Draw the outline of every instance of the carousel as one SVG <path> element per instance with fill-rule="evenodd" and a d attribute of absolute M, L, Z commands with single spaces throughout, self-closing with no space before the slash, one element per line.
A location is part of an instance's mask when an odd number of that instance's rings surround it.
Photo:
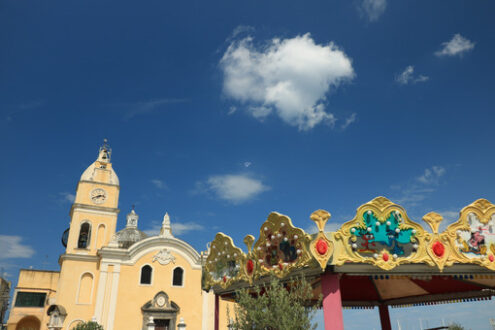
<path fill-rule="evenodd" d="M 248 253 L 235 246 L 232 239 L 220 232 L 211 243 L 203 268 L 203 289 L 215 292 L 215 330 L 218 329 L 220 315 L 218 311 L 219 299 L 235 301 L 235 293 L 240 289 L 253 287 L 268 281 L 272 275 L 286 282 L 304 276 L 312 285 L 314 294 L 311 303 L 321 302 L 324 316 L 325 329 L 344 329 L 342 308 L 378 308 L 382 329 L 391 329 L 389 307 L 405 307 L 464 301 L 488 300 L 495 295 L 495 205 L 484 199 L 479 199 L 461 210 L 457 221 L 451 224 L 443 231 L 439 232 L 442 216 L 434 211 L 422 217 L 432 231 L 427 231 L 419 224 L 408 217 L 405 209 L 384 197 L 378 197 L 359 207 L 354 218 L 343 224 L 336 232 L 325 232 L 325 226 L 331 214 L 324 210 L 317 210 L 309 216 L 318 229 L 314 235 L 292 225 L 290 217 L 272 212 L 261 226 L 258 240 L 248 234 L 244 239 Z"/>

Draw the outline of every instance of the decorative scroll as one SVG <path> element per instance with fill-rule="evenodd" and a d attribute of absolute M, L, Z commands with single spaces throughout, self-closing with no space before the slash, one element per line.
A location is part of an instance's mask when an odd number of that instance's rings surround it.
<path fill-rule="evenodd" d="M 311 214 L 310 218 L 315 222 L 318 228 L 318 233 L 315 237 L 310 244 L 310 250 L 313 256 L 318 262 L 322 270 L 325 270 L 328 262 L 333 253 L 334 245 L 332 241 L 328 239 L 324 232 L 325 224 L 331 217 L 330 213 L 324 210 L 317 210 Z"/>
<path fill-rule="evenodd" d="M 219 232 L 211 244 L 210 253 L 207 258 L 204 268 L 204 273 L 203 286 L 207 288 L 215 285 L 219 285 L 224 288 L 237 281 L 243 278 L 243 272 L 240 271 L 245 262 L 245 256 L 241 249 L 235 246 L 231 238 Z"/>
<path fill-rule="evenodd" d="M 443 217 L 439 214 L 434 212 L 430 212 L 423 217 L 423 220 L 429 225 L 432 230 L 432 234 L 426 233 L 425 238 L 426 247 L 426 251 L 430 259 L 425 258 L 421 260 L 415 260 L 415 262 L 424 261 L 430 264 L 430 260 L 438 267 L 440 271 L 443 271 L 444 266 L 449 266 L 453 264 L 453 260 L 449 259 L 451 252 L 451 247 L 449 243 L 448 236 L 446 233 L 438 233 L 439 224 L 443 221 Z"/>
<path fill-rule="evenodd" d="M 370 263 L 388 271 L 400 264 L 409 262 L 418 255 L 418 251 L 422 248 L 420 242 L 424 239 L 425 232 L 420 225 L 410 220 L 402 207 L 393 203 L 384 197 L 378 197 L 359 207 L 355 218 L 345 224 L 335 233 L 334 237 L 339 240 L 343 247 L 339 254 L 334 256 L 333 263 L 342 266 L 345 262 Z"/>
<path fill-rule="evenodd" d="M 448 226 L 446 232 L 453 248 L 453 253 L 451 257 L 452 262 L 475 263 L 495 271 L 495 205 L 484 199 L 478 199 L 478 200 L 462 209 L 460 213 L 460 217 L 458 221 Z"/>
<path fill-rule="evenodd" d="M 309 236 L 301 229 L 293 226 L 290 217 L 272 211 L 265 223 L 261 226 L 259 240 L 255 243 L 253 254 L 256 258 L 259 266 L 260 275 L 269 274 L 273 274 L 281 278 L 287 275 L 292 269 L 307 266 L 311 259 L 311 256 L 306 248 L 309 243 Z"/>

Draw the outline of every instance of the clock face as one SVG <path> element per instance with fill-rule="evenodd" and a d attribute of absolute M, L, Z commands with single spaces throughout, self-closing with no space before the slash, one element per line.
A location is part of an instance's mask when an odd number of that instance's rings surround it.
<path fill-rule="evenodd" d="M 95 188 L 97 189 L 93 189 L 90 194 L 91 198 L 92 201 L 97 204 L 101 204 L 102 203 L 106 200 L 107 196 L 106 192 L 105 190 L 100 188 Z"/>
<path fill-rule="evenodd" d="M 166 301 L 164 297 L 163 296 L 159 296 L 161 297 L 158 297 L 157 301 L 157 305 L 160 307 L 163 307 L 164 306 Z"/>

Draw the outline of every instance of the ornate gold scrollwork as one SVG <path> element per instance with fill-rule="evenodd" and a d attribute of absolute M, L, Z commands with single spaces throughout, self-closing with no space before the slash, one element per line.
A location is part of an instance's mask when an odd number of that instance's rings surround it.
<path fill-rule="evenodd" d="M 328 239 L 324 232 L 325 225 L 330 218 L 331 217 L 330 213 L 324 210 L 317 210 L 311 214 L 310 219 L 314 221 L 318 228 L 318 232 L 314 239 L 310 242 L 310 250 L 312 255 L 316 259 L 320 266 L 323 271 L 326 268 L 328 261 L 332 255 L 334 250 L 334 245 L 332 241 Z"/>
<path fill-rule="evenodd" d="M 485 199 L 479 199 L 461 210 L 459 220 L 448 226 L 445 232 L 452 246 L 452 253 L 449 259 L 452 263 L 472 263 L 481 265 L 491 270 L 495 270 L 495 205 Z"/>
<path fill-rule="evenodd" d="M 359 207 L 355 217 L 342 225 L 340 229 L 333 235 L 338 243 L 332 262 L 336 265 L 342 265 L 347 262 L 362 263 L 369 263 L 377 266 L 385 270 L 390 270 L 403 263 L 410 263 L 426 254 L 424 244 L 425 230 L 418 224 L 410 220 L 403 208 L 384 197 L 378 197 Z"/>
<path fill-rule="evenodd" d="M 218 285 L 225 288 L 231 285 L 231 284 L 244 278 L 244 273 L 242 269 L 244 266 L 246 257 L 240 248 L 236 247 L 230 237 L 222 233 L 217 233 L 210 247 L 210 252 L 206 260 L 204 268 L 204 278 L 203 287 L 208 288 L 215 285 Z"/>
<path fill-rule="evenodd" d="M 453 264 L 453 260 L 449 258 L 452 248 L 446 233 L 438 233 L 439 224 L 443 221 L 443 217 L 439 214 L 434 212 L 431 212 L 423 216 L 423 220 L 429 225 L 432 230 L 432 234 L 428 233 L 425 234 L 426 251 L 429 256 L 434 263 L 439 269 L 441 271 L 443 271 L 444 266 L 449 266 Z M 422 261 L 429 262 L 423 258 L 419 258 L 415 262 Z"/>
<path fill-rule="evenodd" d="M 311 256 L 308 251 L 308 246 L 310 238 L 302 229 L 293 226 L 291 219 L 287 216 L 280 214 L 276 212 L 272 212 L 260 229 L 260 236 L 256 242 L 253 250 L 252 255 L 256 257 L 256 261 L 259 266 L 259 275 L 272 274 L 280 278 L 284 277 L 292 270 L 296 268 L 301 268 L 308 265 L 311 260 Z"/>

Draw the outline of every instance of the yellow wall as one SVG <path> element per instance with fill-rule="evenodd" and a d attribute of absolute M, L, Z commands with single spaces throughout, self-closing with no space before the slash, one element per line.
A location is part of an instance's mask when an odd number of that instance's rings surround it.
<path fill-rule="evenodd" d="M 20 269 L 18 284 L 15 290 L 11 309 L 8 322 L 8 330 L 15 330 L 18 322 L 28 321 L 27 324 L 33 324 L 32 319 L 35 318 L 41 323 L 41 329 L 47 329 L 46 323 L 47 325 L 49 317 L 46 314 L 51 301 L 54 300 L 59 278 L 59 272 L 48 271 L 32 270 Z M 36 307 L 15 307 L 15 301 L 17 292 L 42 292 L 46 294 L 45 306 L 40 308 Z"/>
<path fill-rule="evenodd" d="M 181 254 L 174 252 L 171 254 L 176 258 L 174 263 L 170 263 L 166 265 L 162 265 L 156 261 L 152 262 L 153 256 L 160 250 L 158 249 L 148 253 L 140 258 L 133 266 L 122 265 L 121 269 L 118 294 L 117 311 L 115 319 L 115 329 L 123 329 L 127 326 L 128 329 L 139 329 L 142 327 L 143 317 L 141 308 L 144 304 L 153 299 L 156 294 L 163 290 L 168 296 L 170 301 L 175 302 L 180 308 L 180 312 L 177 316 L 177 322 L 182 316 L 190 329 L 200 329 L 202 321 L 202 302 L 201 279 L 201 269 L 193 269 L 189 263 Z M 153 267 L 152 285 L 139 285 L 140 279 L 141 267 L 147 264 Z M 175 267 L 182 267 L 184 271 L 184 287 L 176 287 L 172 286 L 172 272 Z"/>

